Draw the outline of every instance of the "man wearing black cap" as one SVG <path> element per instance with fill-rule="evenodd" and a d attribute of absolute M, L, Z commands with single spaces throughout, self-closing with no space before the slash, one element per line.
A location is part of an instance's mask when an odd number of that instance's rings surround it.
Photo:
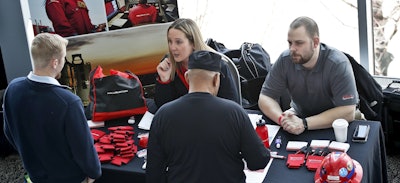
<path fill-rule="evenodd" d="M 220 80 L 221 60 L 220 55 L 207 51 L 195 51 L 189 56 L 188 70 L 184 75 L 189 84 L 189 93 L 162 106 L 154 116 L 149 137 L 146 172 L 147 176 L 147 182 L 239 182 L 245 182 L 246 178 L 244 172 L 244 160 L 250 170 L 264 169 L 270 159 L 270 153 L 263 145 L 256 133 L 247 114 L 241 106 L 232 101 L 217 97 Z"/>

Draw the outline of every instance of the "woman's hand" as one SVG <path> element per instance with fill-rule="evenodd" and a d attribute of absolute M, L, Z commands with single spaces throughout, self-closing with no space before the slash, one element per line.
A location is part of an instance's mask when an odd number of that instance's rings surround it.
<path fill-rule="evenodd" d="M 170 58 L 165 58 L 163 61 L 158 64 L 157 68 L 157 72 L 159 76 L 159 78 L 162 82 L 166 82 L 170 80 L 170 77 L 172 69 L 171 63 L 169 59 Z"/>

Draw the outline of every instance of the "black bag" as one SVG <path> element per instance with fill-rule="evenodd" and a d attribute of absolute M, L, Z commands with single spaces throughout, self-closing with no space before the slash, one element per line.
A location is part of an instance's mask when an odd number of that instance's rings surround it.
<path fill-rule="evenodd" d="M 241 81 L 242 102 L 242 106 L 247 109 L 258 109 L 258 100 L 262 85 L 264 81 L 266 76 L 271 69 L 270 56 L 263 48 L 260 44 L 244 42 L 239 49 L 230 50 L 223 53 L 230 58 L 235 64 L 239 72 Z"/>
<path fill-rule="evenodd" d="M 91 117 L 92 121 L 103 121 L 142 114 L 143 114 L 147 111 L 147 107 L 143 93 L 143 88 L 141 83 L 137 76 L 130 72 L 122 72 L 114 70 L 110 70 L 110 76 L 103 75 L 102 67 L 98 66 L 90 72 L 90 97 Z"/>
<path fill-rule="evenodd" d="M 383 125 L 383 129 L 385 133 L 385 137 L 387 148 L 388 153 L 390 154 L 394 153 L 399 154 L 400 150 L 400 134 L 398 134 L 400 127 L 400 80 L 393 80 L 383 91 L 384 96 Z M 396 85 L 397 87 L 393 86 Z"/>
<path fill-rule="evenodd" d="M 347 57 L 351 63 L 356 83 L 357 91 L 359 95 L 360 100 L 359 107 L 360 110 L 364 115 L 367 120 L 381 121 L 382 116 L 383 96 L 382 88 L 366 69 L 361 65 L 351 56 L 347 53 L 343 52 Z"/>
<path fill-rule="evenodd" d="M 218 42 L 215 40 L 211 38 L 209 38 L 205 41 L 205 45 L 206 44 L 212 48 L 216 51 L 221 53 L 225 53 L 226 52 L 230 50 L 228 49 L 227 49 L 223 43 Z"/>
<path fill-rule="evenodd" d="M 208 38 L 205 43 L 212 48 L 217 51 L 224 54 L 230 58 L 235 64 L 240 74 L 242 80 L 249 80 L 257 78 L 264 77 L 267 75 L 271 68 L 270 56 L 259 43 L 253 43 L 245 42 L 241 45 L 240 49 L 227 49 L 224 44 L 218 42 L 211 38 Z"/>
<path fill-rule="evenodd" d="M 260 77 L 248 80 L 243 80 L 241 81 L 242 101 L 242 106 L 246 109 L 251 109 L 258 110 L 258 103 L 259 95 L 261 90 L 262 84 L 263 84 L 265 80 L 265 75 L 264 77 Z"/>
<path fill-rule="evenodd" d="M 270 56 L 259 43 L 254 43 L 244 42 L 239 49 L 227 49 L 224 44 L 218 42 L 210 38 L 206 40 L 206 44 L 215 50 L 226 55 L 228 57 L 234 62 L 238 71 L 240 75 L 241 89 L 242 102 L 242 106 L 246 109 L 258 109 L 258 100 L 262 85 L 264 81 L 266 76 L 271 68 Z"/>
<path fill-rule="evenodd" d="M 393 87 L 393 83 L 394 84 L 400 85 L 400 80 L 393 80 L 383 91 L 384 96 L 385 100 L 385 107 L 396 111 L 400 113 L 400 87 Z"/>
<path fill-rule="evenodd" d="M 240 57 L 237 64 L 237 67 L 241 77 L 241 88 L 243 99 L 242 104 L 244 108 L 249 109 L 258 109 L 258 101 L 261 88 L 266 76 L 271 68 L 270 56 L 269 55 L 260 44 L 254 43 L 250 43 L 246 42 L 241 45 L 240 52 Z"/>
<path fill-rule="evenodd" d="M 270 56 L 269 55 L 260 44 L 256 43 L 250 43 L 246 42 L 241 45 L 240 49 L 241 53 L 239 61 L 237 65 L 240 74 L 244 81 L 245 80 L 249 80 L 264 77 L 267 75 L 271 68 Z"/>

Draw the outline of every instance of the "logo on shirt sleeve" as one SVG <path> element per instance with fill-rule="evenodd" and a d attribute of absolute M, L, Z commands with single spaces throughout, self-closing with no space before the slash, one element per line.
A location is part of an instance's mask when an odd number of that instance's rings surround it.
<path fill-rule="evenodd" d="M 354 95 L 350 94 L 346 94 L 342 96 L 342 99 L 343 101 L 348 100 L 354 99 Z"/>

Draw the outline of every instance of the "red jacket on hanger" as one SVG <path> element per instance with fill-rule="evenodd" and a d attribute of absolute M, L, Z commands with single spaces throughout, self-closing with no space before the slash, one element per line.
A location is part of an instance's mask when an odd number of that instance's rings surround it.
<path fill-rule="evenodd" d="M 83 0 L 46 0 L 46 5 L 45 5 L 47 16 L 51 20 L 56 33 L 64 37 L 83 34 L 91 33 L 96 28 L 91 22 L 88 12 L 87 6 Z"/>

